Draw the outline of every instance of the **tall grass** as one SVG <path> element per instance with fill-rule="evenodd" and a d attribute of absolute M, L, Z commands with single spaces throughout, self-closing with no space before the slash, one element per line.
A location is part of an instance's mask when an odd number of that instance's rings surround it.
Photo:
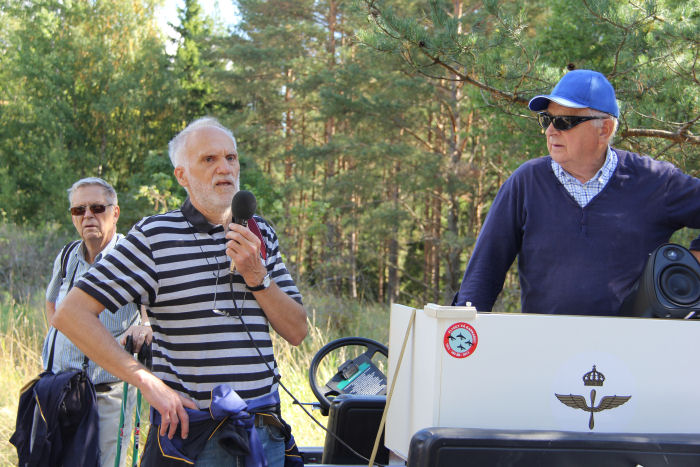
<path fill-rule="evenodd" d="M 273 333 L 273 343 L 283 383 L 300 402 L 316 402 L 308 383 L 308 368 L 313 357 L 322 346 L 338 337 L 355 336 L 369 337 L 386 345 L 388 337 L 389 306 L 346 300 L 301 285 L 300 290 L 306 291 L 304 299 L 309 316 L 309 335 L 299 347 L 293 347 Z M 0 294 L 0 347 L 2 351 L 2 360 L 0 364 L 0 440 L 0 466 L 17 465 L 16 451 L 8 441 L 15 427 L 17 404 L 21 388 L 41 371 L 41 347 L 47 330 L 43 309 L 43 290 L 36 290 L 28 299 L 16 300 L 7 292 Z M 322 446 L 325 434 L 292 400 L 281 388 L 283 418 L 293 427 L 293 432 L 299 446 Z M 321 386 L 335 373 L 336 368 L 349 354 L 331 355 L 319 370 L 318 381 Z M 140 447 L 144 444 L 148 425 L 147 420 L 143 420 Z M 314 409 L 313 414 L 324 426 L 327 419 Z M 144 409 L 142 413 L 147 419 L 148 410 Z"/>
<path fill-rule="evenodd" d="M 41 307 L 29 300 L 17 301 L 7 293 L 3 293 L 0 299 L 0 347 L 1 351 L 0 366 L 0 437 L 3 441 L 0 445 L 0 466 L 17 465 L 16 451 L 9 441 L 10 436 L 14 433 L 18 399 L 21 388 L 41 371 L 41 346 L 47 330 Z"/>
<path fill-rule="evenodd" d="M 53 261 L 64 244 L 75 238 L 75 233 L 70 234 L 56 225 L 44 225 L 31 229 L 0 222 L 0 293 L 10 295 L 15 300 L 23 303 L 27 301 L 29 297 L 39 297 L 45 289 L 52 270 Z"/>
<path fill-rule="evenodd" d="M 353 302 L 336 298 L 326 294 L 314 294 L 306 297 L 306 306 L 309 313 L 309 335 L 299 347 L 293 347 L 277 336 L 273 335 L 275 351 L 283 383 L 300 403 L 317 402 L 309 384 L 309 366 L 314 355 L 326 344 L 340 337 L 357 336 L 370 338 L 384 344 L 388 344 L 389 307 L 375 304 Z M 298 446 L 320 446 L 324 444 L 325 433 L 292 399 L 284 390 L 280 388 L 280 394 L 282 401 L 282 415 L 292 427 Z M 362 346 L 332 353 L 325 358 L 316 375 L 317 384 L 321 387 L 336 373 L 339 364 L 365 350 Z M 311 409 L 311 406 L 305 406 L 320 423 L 326 426 L 326 417 L 320 415 L 320 411 Z M 378 358 L 378 366 L 386 373 L 386 359 Z"/>

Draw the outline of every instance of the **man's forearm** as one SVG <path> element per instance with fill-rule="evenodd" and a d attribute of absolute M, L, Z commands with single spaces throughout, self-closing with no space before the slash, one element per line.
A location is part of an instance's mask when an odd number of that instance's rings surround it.
<path fill-rule="evenodd" d="M 73 288 L 59 306 L 54 314 L 51 324 L 61 332 L 95 363 L 120 379 L 137 386 L 139 382 L 138 372 L 149 371 L 140 364 L 121 347 L 99 319 L 99 313 L 104 309 L 101 304 L 78 288 Z"/>
<path fill-rule="evenodd" d="M 287 341 L 293 345 L 299 345 L 303 340 L 307 334 L 308 330 L 306 321 L 307 315 L 304 307 L 282 291 L 273 281 L 268 289 L 253 293 L 257 302 L 263 310 L 274 330 Z"/>
<path fill-rule="evenodd" d="M 691 252 L 698 261 L 699 263 L 700 261 L 700 250 L 690 250 Z"/>
<path fill-rule="evenodd" d="M 188 417 L 184 408 L 198 409 L 194 402 L 178 394 L 136 360 L 123 349 L 104 326 L 98 317 L 103 308 L 101 304 L 78 288 L 73 288 L 62 302 L 55 314 L 52 324 L 71 340 L 77 347 L 99 366 L 120 379 L 139 388 L 150 405 L 161 414 L 162 420 L 159 433 L 163 436 L 167 433 L 170 438 L 174 436 L 177 426 L 181 425 L 181 436 L 186 439 L 189 430 Z"/>

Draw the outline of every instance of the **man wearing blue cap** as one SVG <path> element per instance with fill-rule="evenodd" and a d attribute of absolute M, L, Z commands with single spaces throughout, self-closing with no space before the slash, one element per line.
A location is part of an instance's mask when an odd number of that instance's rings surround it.
<path fill-rule="evenodd" d="M 549 95 L 535 96 L 528 107 L 538 113 L 539 123 L 545 131 L 549 155 L 526 162 L 517 169 L 499 190 L 482 228 L 453 305 L 464 305 L 468 300 L 480 311 L 490 311 L 503 286 L 506 274 L 517 255 L 523 313 L 534 313 L 615 316 L 643 269 L 650 253 L 668 240 L 675 231 L 684 227 L 700 228 L 700 180 L 685 174 L 671 164 L 610 147 L 610 142 L 617 129 L 619 110 L 613 87 L 602 74 L 589 70 L 574 70 L 564 76 Z M 700 261 L 700 236 L 690 244 L 691 251 Z"/>

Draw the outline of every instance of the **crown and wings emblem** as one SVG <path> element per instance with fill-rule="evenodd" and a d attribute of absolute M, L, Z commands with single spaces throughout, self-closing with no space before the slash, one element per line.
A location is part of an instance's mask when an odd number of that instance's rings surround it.
<path fill-rule="evenodd" d="M 567 395 L 559 394 L 554 393 L 558 400 L 567 406 L 576 409 L 580 409 L 590 413 L 589 422 L 589 428 L 591 431 L 594 427 L 594 413 L 618 407 L 630 400 L 632 396 L 605 396 L 601 398 L 599 403 L 595 406 L 596 393 L 596 389 L 591 389 L 589 406 L 584 396 L 571 394 Z M 595 364 L 592 370 L 584 375 L 582 378 L 585 386 L 591 386 L 600 387 L 604 384 L 605 376 L 597 370 Z"/>

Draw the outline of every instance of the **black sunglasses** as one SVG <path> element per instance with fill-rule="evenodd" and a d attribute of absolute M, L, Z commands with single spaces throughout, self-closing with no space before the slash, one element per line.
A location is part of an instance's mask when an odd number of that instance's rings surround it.
<path fill-rule="evenodd" d="M 105 212 L 107 206 L 111 206 L 114 204 L 101 205 L 103 204 L 91 204 L 93 205 L 86 206 L 84 205 L 72 207 L 69 210 L 73 216 L 81 216 L 85 215 L 87 209 L 89 208 L 93 214 L 99 214 Z"/>
<path fill-rule="evenodd" d="M 554 116 L 546 112 L 540 112 L 538 115 L 538 120 L 541 127 L 546 130 L 551 123 L 557 131 L 565 131 L 570 129 L 579 124 L 590 120 L 603 119 L 608 119 L 608 116 Z"/>

